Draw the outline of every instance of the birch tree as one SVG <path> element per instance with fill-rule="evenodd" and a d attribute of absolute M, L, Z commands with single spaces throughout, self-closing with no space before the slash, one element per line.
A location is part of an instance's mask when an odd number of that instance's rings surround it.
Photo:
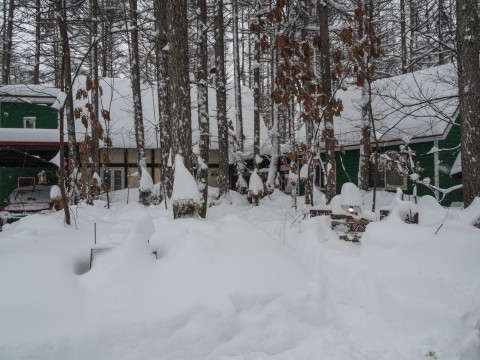
<path fill-rule="evenodd" d="M 208 89 L 207 85 L 208 77 L 208 55 L 207 32 L 208 28 L 207 19 L 207 7 L 206 0 L 198 0 L 198 19 L 197 32 L 198 36 L 197 43 L 197 81 L 198 95 L 197 99 L 198 107 L 198 114 L 200 135 L 199 144 L 199 151 L 197 165 L 197 179 L 198 187 L 202 194 L 202 207 L 200 212 L 200 216 L 206 218 L 208 193 L 208 174 L 209 152 L 209 137 L 210 133 L 209 128 L 208 99 Z"/>

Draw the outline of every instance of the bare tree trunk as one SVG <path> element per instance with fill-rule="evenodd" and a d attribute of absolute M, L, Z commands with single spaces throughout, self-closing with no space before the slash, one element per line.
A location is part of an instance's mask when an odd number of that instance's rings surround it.
<path fill-rule="evenodd" d="M 39 84 L 40 72 L 40 63 L 41 41 L 41 0 L 36 0 L 35 5 L 36 3 L 35 9 L 36 13 L 35 18 L 35 53 L 34 60 L 35 62 L 33 72 L 33 84 Z"/>
<path fill-rule="evenodd" d="M 413 61 L 415 58 L 416 39 L 417 13 L 417 4 L 416 0 L 409 0 L 410 30 L 409 53 L 409 57 L 408 72 L 414 72 L 414 67 Z"/>
<path fill-rule="evenodd" d="M 219 167 L 217 180 L 219 187 L 219 195 L 222 196 L 228 191 L 229 179 L 229 160 L 228 137 L 228 126 L 226 112 L 226 87 L 225 64 L 224 28 L 223 4 L 223 0 L 216 0 L 215 5 L 215 55 L 216 77 L 217 120 L 218 126 L 219 158 Z"/>
<path fill-rule="evenodd" d="M 59 184 L 61 195 L 61 199 L 64 212 L 65 216 L 65 222 L 67 225 L 71 225 L 71 220 L 70 213 L 68 197 L 66 191 L 65 186 L 67 179 L 67 175 L 65 169 L 66 168 L 65 161 L 65 156 L 64 133 L 64 108 L 61 108 L 59 114 L 59 152 L 60 156 L 59 175 L 58 173 L 59 180 Z M 62 71 L 64 68 L 62 65 Z"/>
<path fill-rule="evenodd" d="M 270 189 L 274 188 L 278 168 L 278 164 L 280 149 L 280 132 L 279 113 L 279 109 L 278 104 L 272 101 L 272 125 L 270 129 L 270 134 L 272 146 L 269 170 L 266 184 Z M 275 70 L 278 66 L 278 50 L 272 48 L 272 77 L 270 93 L 272 93 L 275 86 L 276 80 L 276 72 Z M 276 29 L 275 34 L 276 36 Z"/>
<path fill-rule="evenodd" d="M 167 88 L 168 64 L 168 51 L 166 47 L 168 43 L 167 34 L 167 4 L 165 0 L 154 1 L 155 11 L 157 36 L 156 41 L 156 66 L 157 88 L 157 93 L 159 112 L 160 153 L 160 164 L 161 178 L 164 194 L 164 196 L 170 198 L 172 193 L 173 185 L 173 175 L 168 166 L 169 155 L 171 150 L 171 126 L 169 112 L 169 108 Z"/>
<path fill-rule="evenodd" d="M 238 4 L 237 0 L 233 0 L 232 6 L 233 16 L 233 37 L 234 73 L 235 99 L 236 130 L 236 134 L 237 140 L 239 147 L 239 151 L 244 152 L 243 129 L 242 99 L 241 94 L 241 79 L 240 62 L 238 30 Z"/>
<path fill-rule="evenodd" d="M 200 150 L 198 162 L 197 179 L 198 186 L 201 191 L 203 201 L 200 216 L 204 218 L 206 217 L 208 202 L 207 204 L 208 194 L 208 174 L 209 152 L 209 125 L 208 102 L 208 53 L 207 32 L 208 28 L 207 19 L 207 9 L 206 0 L 199 0 L 198 7 L 200 12 L 198 22 L 198 29 L 197 33 L 199 37 L 198 42 L 197 76 L 198 90 L 198 94 L 197 98 L 198 106 L 198 114 L 200 134 Z"/>
<path fill-rule="evenodd" d="M 133 99 L 135 136 L 137 148 L 137 160 L 139 177 L 141 177 L 142 171 L 140 164 L 145 157 L 144 129 L 143 122 L 142 106 L 141 95 L 140 78 L 138 33 L 137 6 L 137 0 L 129 0 L 130 22 L 130 36 L 131 66 L 130 70 L 131 74 L 131 82 Z"/>
<path fill-rule="evenodd" d="M 256 0 L 255 5 L 255 16 L 253 25 L 254 39 L 254 52 L 253 75 L 253 86 L 254 108 L 254 164 L 256 164 L 256 159 L 260 152 L 260 82 L 260 8 L 261 4 L 260 0 Z"/>
<path fill-rule="evenodd" d="M 92 93 L 93 97 L 92 102 L 94 115 L 95 117 L 91 120 L 92 130 L 91 134 L 92 138 L 91 155 L 92 162 L 91 166 L 91 177 L 95 173 L 99 174 L 99 137 L 97 128 L 99 124 L 99 82 L 98 49 L 98 43 L 97 39 L 98 31 L 98 0 L 91 0 L 92 35 L 92 51 L 91 55 L 92 59 L 92 75 L 94 88 Z"/>
<path fill-rule="evenodd" d="M 369 187 L 370 164 L 371 148 L 371 118 L 369 112 L 371 108 L 370 103 L 371 101 L 369 89 L 370 84 L 369 71 L 369 63 L 368 52 L 364 52 L 362 59 L 363 64 L 359 67 L 365 70 L 360 70 L 360 76 L 364 83 L 361 89 L 362 94 L 361 131 L 359 167 L 358 180 L 358 187 L 362 190 L 368 191 Z M 362 7 L 362 11 L 358 12 L 364 14 L 357 19 L 358 30 L 357 37 L 358 44 L 361 44 L 365 39 L 365 4 L 362 2 L 357 3 Z M 402 72 L 406 71 L 406 47 L 404 9 L 404 0 L 401 0 L 401 14 L 403 5 L 403 22 L 401 17 L 401 28 L 403 24 L 403 37 L 401 38 L 402 48 Z"/>
<path fill-rule="evenodd" d="M 407 43 L 406 28 L 405 5 L 405 0 L 400 0 L 400 30 L 401 52 L 401 73 L 403 74 L 407 73 Z"/>
<path fill-rule="evenodd" d="M 7 21 L 6 28 L 6 32 L 4 36 L 3 53 L 3 61 L 2 66 L 3 64 L 2 81 L 3 85 L 8 85 L 10 81 L 11 63 L 11 59 L 13 39 L 12 40 L 13 34 L 13 18 L 15 6 L 15 0 L 10 0 L 9 3 Z"/>
<path fill-rule="evenodd" d="M 191 110 L 188 59 L 188 47 L 187 0 L 168 0 L 168 33 L 169 55 L 168 70 L 169 74 L 168 79 L 168 97 L 170 105 L 170 112 L 172 128 L 172 153 L 173 157 L 177 154 L 183 155 L 186 167 L 191 173 L 192 169 L 192 151 L 191 147 L 192 143 L 191 132 Z"/>
<path fill-rule="evenodd" d="M 65 112 L 67 122 L 68 142 L 68 168 L 69 172 L 74 171 L 78 168 L 79 159 L 76 144 L 76 137 L 74 113 L 72 92 L 71 65 L 70 49 L 68 32 L 67 17 L 66 0 L 59 0 L 56 2 L 57 12 L 57 17 L 61 46 L 61 68 L 62 66 L 61 74 L 62 90 L 66 93 Z"/>
<path fill-rule="evenodd" d="M 329 203 L 336 193 L 336 183 L 335 172 L 336 168 L 335 161 L 335 145 L 333 119 L 333 115 L 331 109 L 332 88 L 331 83 L 330 52 L 330 45 L 328 23 L 328 7 L 326 2 L 319 2 L 317 5 L 317 16 L 319 24 L 321 42 L 319 51 L 320 59 L 321 79 L 323 92 L 329 101 L 327 106 L 325 109 L 324 118 L 325 128 L 324 132 L 325 148 L 325 159 L 326 177 L 327 181 L 326 186 L 326 194 L 327 202 Z"/>
<path fill-rule="evenodd" d="M 480 6 L 477 0 L 457 0 L 457 33 L 456 35 L 457 39 L 459 98 L 459 103 L 461 119 L 461 143 L 462 165 L 462 175 L 464 198 L 464 205 L 467 206 L 471 204 L 475 197 L 480 196 L 480 78 L 480 63 L 479 59 L 480 49 Z"/>

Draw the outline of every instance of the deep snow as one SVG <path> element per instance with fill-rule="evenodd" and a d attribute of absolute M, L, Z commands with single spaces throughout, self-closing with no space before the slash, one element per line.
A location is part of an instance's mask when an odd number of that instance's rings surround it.
<path fill-rule="evenodd" d="M 162 205 L 146 208 L 134 203 L 138 197 L 133 190 L 126 205 L 126 191 L 116 192 L 112 208 L 108 210 L 101 201 L 73 209 L 75 225 L 64 226 L 62 212 L 29 216 L 14 224 L 6 225 L 0 235 L 0 359 L 359 359 L 439 359 L 479 360 L 480 351 L 480 231 L 464 221 L 457 212 L 433 207 L 429 198 L 419 204 L 421 225 L 409 225 L 392 218 L 369 225 L 360 245 L 342 242 L 331 229 L 326 217 L 304 219 L 301 212 L 290 209 L 291 199 L 278 191 L 264 199 L 259 207 L 251 207 L 243 197 L 233 192 L 221 205 L 209 208 L 207 220 L 185 219 L 173 220 L 172 210 Z M 94 221 L 97 228 L 97 246 L 110 249 L 96 255 L 89 271 L 90 250 L 94 245 Z"/>

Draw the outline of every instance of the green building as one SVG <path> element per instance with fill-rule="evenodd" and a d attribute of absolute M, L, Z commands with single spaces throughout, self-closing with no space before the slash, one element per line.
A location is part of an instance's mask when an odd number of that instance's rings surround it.
<path fill-rule="evenodd" d="M 375 81 L 372 87 L 372 109 L 378 146 L 380 170 L 377 175 L 377 183 L 380 190 L 395 191 L 399 186 L 405 194 L 429 195 L 436 196 L 443 206 L 463 202 L 463 198 L 460 159 L 460 125 L 461 117 L 458 111 L 456 72 L 453 63 L 412 73 Z M 341 116 L 334 118 L 335 136 L 345 151 L 336 151 L 336 182 L 338 194 L 345 182 L 358 183 L 362 119 L 362 106 L 365 102 L 365 92 L 358 88 L 353 90 L 341 91 L 336 95 L 343 101 L 344 109 Z M 373 188 L 374 169 L 372 156 L 370 166 L 370 188 Z M 376 143 L 372 128 L 371 147 L 375 149 Z M 418 177 L 419 181 L 413 181 Z"/>
<path fill-rule="evenodd" d="M 38 176 L 44 170 L 47 177 L 47 184 L 53 184 L 57 183 L 56 173 L 58 166 L 54 164 L 59 148 L 58 111 L 53 107 L 60 91 L 53 87 L 46 85 L 11 85 L 0 87 L 0 201 L 6 198 L 17 187 L 38 184 Z"/>

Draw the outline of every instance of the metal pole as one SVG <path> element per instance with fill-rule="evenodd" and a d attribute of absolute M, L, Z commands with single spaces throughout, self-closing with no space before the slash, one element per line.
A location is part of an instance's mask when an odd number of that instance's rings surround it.
<path fill-rule="evenodd" d="M 94 223 L 94 242 L 96 246 L 97 241 L 95 240 L 97 240 L 96 237 L 96 223 Z"/>

